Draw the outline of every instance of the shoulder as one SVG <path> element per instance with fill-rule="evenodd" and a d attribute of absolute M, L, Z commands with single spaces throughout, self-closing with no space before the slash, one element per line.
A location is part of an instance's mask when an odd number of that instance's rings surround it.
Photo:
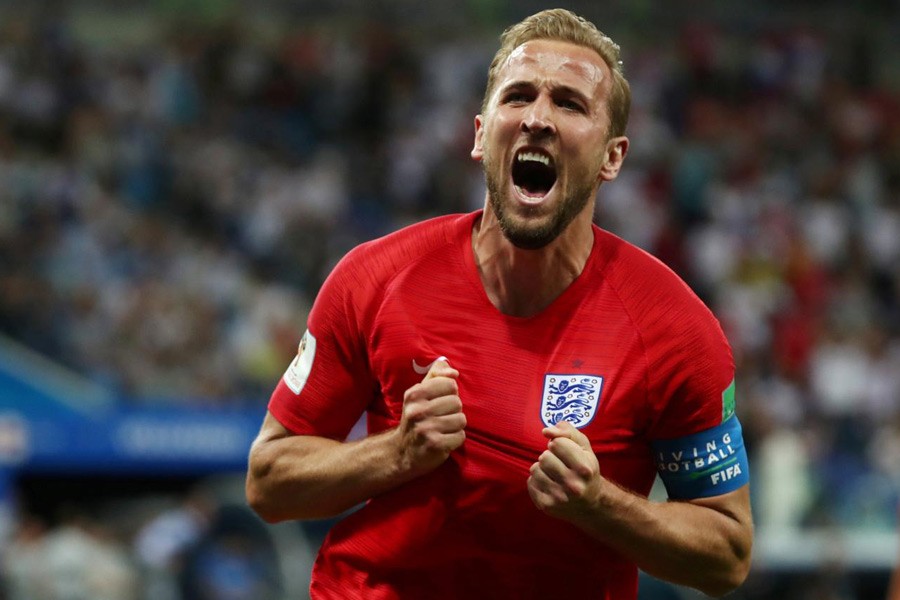
<path fill-rule="evenodd" d="M 372 291 L 382 290 L 400 273 L 433 254 L 449 248 L 461 242 L 464 235 L 470 230 L 473 219 L 473 214 L 453 214 L 434 218 L 410 225 L 387 235 L 359 245 L 349 252 L 336 266 L 329 279 L 349 279 L 358 292 L 364 289 Z"/>
<path fill-rule="evenodd" d="M 466 223 L 471 227 L 472 215 L 448 215 L 434 218 L 410 225 L 380 238 L 362 244 L 353 249 L 342 261 L 363 269 L 377 276 L 390 275 L 434 252 L 457 243 L 467 230 Z"/>
<path fill-rule="evenodd" d="M 724 395 L 734 378 L 734 364 L 730 346 L 715 315 L 679 276 L 659 260 L 648 253 L 608 233 L 599 231 L 606 257 L 603 279 L 612 287 L 639 334 L 643 349 L 650 407 L 653 417 L 651 437 L 672 437 L 700 431 L 722 421 Z"/>
<path fill-rule="evenodd" d="M 661 314 L 686 313 L 703 320 L 716 320 L 710 310 L 682 278 L 669 267 L 650 253 L 600 228 L 595 228 L 595 237 L 603 259 L 597 263 L 603 271 L 604 281 L 612 287 L 635 321 L 650 323 L 655 322 Z M 674 323 L 668 322 L 667 326 L 671 327 Z"/>
<path fill-rule="evenodd" d="M 707 359 L 722 363 L 723 370 L 731 370 L 731 350 L 718 320 L 711 310 L 696 294 L 683 279 L 658 259 L 647 252 L 607 232 L 598 232 L 607 258 L 603 278 L 613 289 L 643 340 L 646 355 L 651 366 L 659 367 L 670 365 L 661 374 L 676 368 L 686 368 L 686 363 Z"/>
<path fill-rule="evenodd" d="M 357 246 L 341 259 L 326 279 L 316 298 L 310 317 L 310 327 L 320 331 L 326 322 L 348 322 L 354 331 L 364 327 L 381 301 L 385 291 L 398 276 L 437 253 L 449 251 L 461 244 L 473 221 L 474 214 L 460 214 L 438 217 L 414 224 L 382 237 Z"/>

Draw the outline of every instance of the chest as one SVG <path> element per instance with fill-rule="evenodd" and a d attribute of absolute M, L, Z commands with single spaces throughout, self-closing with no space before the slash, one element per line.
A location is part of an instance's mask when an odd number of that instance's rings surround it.
<path fill-rule="evenodd" d="M 613 294 L 606 294 L 601 287 L 591 293 L 529 319 L 509 318 L 494 310 L 476 295 L 440 288 L 388 295 L 374 323 L 369 354 L 380 393 L 371 409 L 399 423 L 404 392 L 423 378 L 432 360 L 444 355 L 459 372 L 459 389 L 467 420 L 467 439 L 531 463 L 547 445 L 541 429 L 565 418 L 589 437 L 596 454 L 644 454 L 648 451 L 641 435 L 647 425 L 646 402 L 646 368 L 640 336 Z"/>

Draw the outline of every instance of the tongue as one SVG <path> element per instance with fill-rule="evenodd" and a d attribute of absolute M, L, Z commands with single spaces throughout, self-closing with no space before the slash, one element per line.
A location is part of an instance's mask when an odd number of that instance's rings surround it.
<path fill-rule="evenodd" d="M 539 189 L 531 189 L 524 187 L 516 186 L 517 190 L 524 196 L 529 198 L 533 198 L 537 199 L 542 198 L 546 195 L 549 190 Z"/>

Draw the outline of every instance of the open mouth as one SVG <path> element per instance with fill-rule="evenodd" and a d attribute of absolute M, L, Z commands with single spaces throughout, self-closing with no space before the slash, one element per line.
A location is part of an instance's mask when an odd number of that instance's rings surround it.
<path fill-rule="evenodd" d="M 523 196 L 530 198 L 542 198 L 548 193 L 555 183 L 557 176 L 556 169 L 551 157 L 543 152 L 534 150 L 520 150 L 515 157 L 512 168 L 512 177 L 514 185 Z"/>

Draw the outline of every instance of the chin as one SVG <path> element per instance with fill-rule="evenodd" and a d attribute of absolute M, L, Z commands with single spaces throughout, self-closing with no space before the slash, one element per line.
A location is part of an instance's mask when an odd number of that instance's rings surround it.
<path fill-rule="evenodd" d="M 517 220 L 504 217 L 498 217 L 501 230 L 508 241 L 518 248 L 526 250 L 536 250 L 547 246 L 557 238 L 561 232 L 557 223 L 551 220 L 540 223 L 532 223 L 512 222 Z"/>

